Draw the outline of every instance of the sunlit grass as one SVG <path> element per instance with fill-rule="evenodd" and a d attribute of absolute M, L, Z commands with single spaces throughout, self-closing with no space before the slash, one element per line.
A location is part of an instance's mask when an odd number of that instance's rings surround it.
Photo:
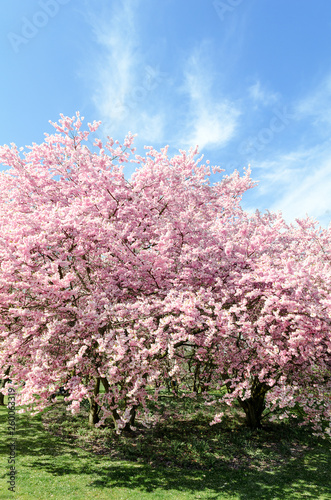
<path fill-rule="evenodd" d="M 146 429 L 138 423 L 135 433 L 118 436 L 112 429 L 89 429 L 84 414 L 73 417 L 67 413 L 62 401 L 39 416 L 17 415 L 17 455 L 16 466 L 18 473 L 15 493 L 8 491 L 6 471 L 8 454 L 7 441 L 7 408 L 0 408 L 1 426 L 0 452 L 3 465 L 0 482 L 2 499 L 82 499 L 87 498 L 131 500 L 160 499 L 266 499 L 331 499 L 329 472 L 331 463 L 330 443 L 313 437 L 308 428 L 299 428 L 295 422 L 276 423 L 264 430 L 253 432 L 242 425 L 242 417 L 239 410 L 233 410 L 224 423 L 210 426 L 210 409 L 198 401 L 180 402 L 177 398 L 167 397 L 158 412 L 171 412 L 175 407 L 180 418 L 172 419 L 166 414 L 157 424 Z M 157 409 L 151 405 L 151 420 Z"/>

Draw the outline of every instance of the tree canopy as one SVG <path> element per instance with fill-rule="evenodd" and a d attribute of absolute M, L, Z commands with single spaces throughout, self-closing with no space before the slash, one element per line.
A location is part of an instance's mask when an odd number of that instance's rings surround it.
<path fill-rule="evenodd" d="M 223 171 L 197 157 L 198 150 L 181 151 L 170 159 L 167 147 L 159 151 L 147 146 L 145 158 L 136 154 L 131 133 L 122 145 L 110 138 L 104 143 L 97 138 L 93 149 L 86 146 L 90 133 L 97 130 L 99 122 L 90 123 L 84 131 L 79 113 L 74 118 L 61 116 L 53 135 L 46 134 L 43 144 L 33 144 L 24 154 L 14 145 L 0 147 L 0 164 L 11 167 L 0 175 L 0 309 L 0 354 L 1 378 L 11 380 L 19 389 L 17 402 L 38 411 L 51 404 L 50 397 L 61 385 L 67 388 L 71 412 L 78 412 L 83 399 L 90 399 L 90 424 L 102 424 L 110 416 L 119 430 L 133 422 L 136 411 L 143 413 L 148 399 L 157 397 L 168 378 L 175 381 L 182 394 L 209 396 L 208 405 L 221 398 L 230 405 L 236 400 L 244 409 L 249 426 L 257 428 L 266 412 L 288 415 L 300 406 L 306 422 L 311 422 L 317 432 L 330 432 L 331 415 L 330 268 L 330 229 L 322 229 L 311 219 L 298 220 L 295 224 L 287 224 L 279 213 L 246 213 L 241 206 L 241 196 L 255 185 L 248 169 L 242 176 L 236 171 L 216 183 L 210 181 L 211 173 Z M 124 166 L 130 162 L 138 163 L 130 181 L 124 177 Z M 213 423 L 221 421 L 222 415 L 216 413 Z"/>

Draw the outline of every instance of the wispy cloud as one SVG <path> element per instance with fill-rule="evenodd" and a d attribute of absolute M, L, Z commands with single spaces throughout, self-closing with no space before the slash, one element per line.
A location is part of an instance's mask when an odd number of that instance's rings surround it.
<path fill-rule="evenodd" d="M 102 14 L 92 16 L 90 20 L 97 41 L 101 50 L 99 57 L 91 70 L 94 74 L 93 79 L 95 87 L 93 98 L 99 116 L 103 122 L 103 127 L 107 134 L 124 135 L 129 131 L 137 133 L 147 142 L 161 141 L 163 136 L 164 122 L 163 111 L 152 104 L 155 99 L 155 92 L 157 88 L 166 79 L 166 75 L 159 68 L 151 66 L 145 59 L 140 43 L 136 27 L 139 14 L 139 0 L 123 0 L 112 9 L 106 8 Z"/>
<path fill-rule="evenodd" d="M 97 78 L 104 84 L 97 91 L 104 102 L 104 96 L 110 103 L 125 100 L 134 82 L 134 75 L 137 63 L 134 57 L 134 53 L 137 49 L 135 26 L 131 0 L 125 0 L 122 4 L 121 8 L 110 13 L 106 13 L 107 18 L 94 15 L 90 20 L 92 25 L 96 40 L 102 48 L 102 56 L 97 65 Z M 97 100 L 96 105 L 100 104 Z M 124 38 L 126 43 L 122 42 Z"/>
<path fill-rule="evenodd" d="M 94 91 L 93 100 L 104 128 L 111 135 L 123 135 L 129 131 L 136 133 L 142 142 L 157 146 L 169 143 L 178 148 L 188 148 L 198 145 L 200 150 L 222 148 L 232 139 L 235 133 L 240 113 L 238 105 L 223 96 L 217 85 L 217 77 L 210 54 L 209 42 L 203 39 L 198 47 L 192 48 L 188 54 L 181 52 L 173 56 L 172 66 L 176 69 L 176 86 L 173 77 L 171 81 L 161 66 L 155 67 L 147 59 L 148 51 L 139 35 L 140 17 L 142 13 L 140 0 L 123 0 L 116 5 L 116 10 L 105 9 L 102 15 L 92 15 L 90 22 L 101 51 L 91 70 L 93 74 Z"/>
<path fill-rule="evenodd" d="M 275 211 L 281 211 L 286 219 L 290 221 L 309 215 L 319 220 L 323 225 L 327 225 L 331 218 L 331 204 L 330 200 L 331 184 L 331 142 L 327 141 L 323 145 L 319 145 L 313 148 L 300 148 L 291 152 L 281 154 L 268 161 L 253 164 L 253 178 L 259 177 L 260 183 L 258 190 L 259 194 L 266 202 L 269 198 L 268 209 Z"/>
<path fill-rule="evenodd" d="M 297 112 L 301 119 L 308 118 L 313 120 L 314 125 L 320 125 L 325 126 L 325 124 L 331 125 L 331 116 L 330 112 L 331 104 L 331 75 L 329 74 L 319 85 L 306 96 L 297 102 Z"/>
<path fill-rule="evenodd" d="M 281 210 L 289 219 L 300 218 L 306 215 L 312 216 L 319 220 L 323 224 L 328 224 L 331 219 L 331 205 L 330 201 L 331 183 L 331 154 L 325 160 L 319 169 L 306 176 L 293 191 L 293 182 L 291 191 L 287 193 L 272 206 L 272 209 Z"/>
<path fill-rule="evenodd" d="M 253 102 L 259 105 L 262 104 L 263 106 L 267 106 L 276 103 L 279 98 L 279 94 L 275 92 L 269 91 L 267 89 L 263 88 L 260 81 L 256 81 L 255 84 L 251 85 L 248 89 L 248 93 Z"/>
<path fill-rule="evenodd" d="M 184 73 L 184 83 L 180 90 L 189 100 L 187 113 L 186 126 L 179 140 L 186 146 L 192 146 L 199 145 L 200 150 L 207 148 L 211 149 L 224 147 L 233 137 L 238 123 L 238 118 L 240 114 L 239 107 L 215 90 L 215 83 L 212 76 L 212 68 L 208 68 L 208 52 L 206 44 L 203 42 L 199 48 L 195 49 L 188 60 Z"/>
<path fill-rule="evenodd" d="M 323 226 L 327 226 L 331 220 L 331 142 L 330 138 L 331 126 L 331 120 L 329 111 L 331 106 L 331 75 L 327 75 L 320 83 L 295 102 L 291 103 L 291 111 L 287 126 L 288 135 L 293 140 L 273 143 L 271 140 L 263 150 L 264 158 L 261 162 L 257 159 L 252 162 L 252 177 L 259 180 L 259 186 L 256 190 L 254 202 L 252 196 L 245 208 L 252 212 L 254 204 L 263 210 L 267 208 L 271 210 L 280 211 L 289 222 L 307 215 L 317 218 Z M 250 97 L 258 103 L 263 104 L 265 94 L 261 91 L 262 85 L 258 83 L 250 88 Z"/>

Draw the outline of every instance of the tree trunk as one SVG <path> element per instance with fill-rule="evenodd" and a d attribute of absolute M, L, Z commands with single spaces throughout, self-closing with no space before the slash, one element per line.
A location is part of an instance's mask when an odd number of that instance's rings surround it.
<path fill-rule="evenodd" d="M 124 428 L 122 429 L 125 431 L 131 431 L 131 426 L 135 425 L 134 424 L 136 413 L 136 408 L 138 408 L 134 406 L 131 410 L 130 413 L 130 418 L 129 422 L 126 423 Z M 118 423 L 120 419 L 120 417 L 116 409 L 116 408 L 112 410 L 112 416 L 115 429 L 117 429 Z M 105 378 L 101 378 L 101 381 L 105 389 L 106 393 L 109 393 L 110 387 L 107 379 Z M 111 404 L 114 405 L 114 399 Z"/>
<path fill-rule="evenodd" d="M 261 428 L 261 421 L 263 412 L 265 408 L 265 395 L 267 391 L 267 386 L 264 384 L 254 382 L 251 394 L 251 397 L 245 400 L 238 398 L 240 405 L 244 411 L 246 416 L 246 425 L 252 429 L 257 429 Z"/>
<path fill-rule="evenodd" d="M 3 395 L 1 391 L 0 394 L 0 406 L 5 406 L 4 397 L 4 393 Z M 8 379 L 3 379 L 1 380 L 0 381 L 0 389 L 4 388 Z M 8 376 L 10 372 L 10 365 L 6 370 L 4 374 L 6 376 Z"/>
<path fill-rule="evenodd" d="M 135 425 L 134 424 L 136 413 L 136 408 L 135 406 L 131 408 L 130 413 L 130 418 L 129 422 L 126 423 L 124 429 L 123 429 L 124 431 L 131 432 L 131 426 Z"/>
<path fill-rule="evenodd" d="M 100 379 L 99 377 L 95 379 L 95 385 L 94 389 L 93 396 L 89 397 L 88 399 L 90 407 L 89 412 L 88 421 L 90 426 L 94 426 L 95 424 L 99 422 L 99 414 L 100 408 L 98 404 L 96 403 L 95 398 L 99 393 L 100 387 Z"/>
<path fill-rule="evenodd" d="M 126 423 L 123 429 L 123 431 L 131 432 L 131 426 L 133 426 L 135 421 L 136 413 L 136 406 L 135 406 L 131 408 L 130 413 L 130 418 L 129 422 Z M 115 429 L 119 428 L 118 427 L 118 423 L 120 419 L 120 417 L 116 409 L 115 408 L 112 412 L 112 416 L 114 424 Z"/>

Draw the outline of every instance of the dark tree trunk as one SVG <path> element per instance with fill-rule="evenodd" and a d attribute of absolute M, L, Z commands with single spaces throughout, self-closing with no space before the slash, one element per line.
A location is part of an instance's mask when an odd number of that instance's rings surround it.
<path fill-rule="evenodd" d="M 268 389 L 266 385 L 264 384 L 254 382 L 251 394 L 251 397 L 245 400 L 238 398 L 240 405 L 244 411 L 246 416 L 246 425 L 252 429 L 257 429 L 261 428 L 262 415 L 265 408 L 265 395 Z"/>
<path fill-rule="evenodd" d="M 136 407 L 135 406 L 131 408 L 130 413 L 130 418 L 129 422 L 126 423 L 123 429 L 123 431 L 131 432 L 131 426 L 133 426 L 135 421 L 136 413 Z M 120 417 L 116 409 L 115 409 L 112 411 L 112 415 L 115 428 L 116 430 L 118 427 L 118 423 L 120 419 Z"/>
<path fill-rule="evenodd" d="M 0 406 L 5 406 L 4 400 L 4 396 L 1 392 L 0 394 Z"/>
<path fill-rule="evenodd" d="M 99 414 L 100 408 L 98 404 L 96 403 L 95 398 L 99 393 L 100 387 L 100 378 L 96 378 L 95 380 L 95 384 L 93 396 L 89 397 L 88 399 L 90 407 L 89 412 L 88 421 L 90 426 L 94 426 L 95 424 L 99 422 Z"/>
<path fill-rule="evenodd" d="M 134 406 L 131 410 L 130 413 L 130 419 L 123 429 L 125 431 L 131 431 L 131 426 L 135 425 L 134 424 L 135 419 L 136 415 L 136 408 L 138 408 Z M 116 409 L 116 408 L 112 410 L 112 416 L 115 429 L 117 429 L 118 423 L 120 419 L 120 417 Z M 109 393 L 110 387 L 107 379 L 105 378 L 101 378 L 101 381 L 105 389 L 106 393 Z M 113 406 L 114 405 L 114 401 L 112 401 Z"/>
<path fill-rule="evenodd" d="M 129 422 L 126 423 L 124 429 L 122 430 L 129 432 L 131 432 L 131 426 L 135 425 L 134 424 L 135 419 L 136 415 L 136 407 L 132 407 L 131 411 L 130 412 L 130 418 Z"/>
<path fill-rule="evenodd" d="M 119 416 L 117 411 L 116 408 L 112 410 L 112 417 L 115 429 L 117 429 L 117 424 L 120 419 L 120 416 Z M 105 378 L 101 378 L 102 386 L 103 384 L 106 393 L 108 394 L 110 390 L 110 387 L 107 379 Z M 115 403 L 113 398 L 112 401 L 112 405 L 116 404 Z"/>
<path fill-rule="evenodd" d="M 90 406 L 89 413 L 88 421 L 90 426 L 94 426 L 95 424 L 99 422 L 99 407 L 97 403 L 95 401 L 93 397 L 92 397 L 88 399 L 89 401 Z"/>

